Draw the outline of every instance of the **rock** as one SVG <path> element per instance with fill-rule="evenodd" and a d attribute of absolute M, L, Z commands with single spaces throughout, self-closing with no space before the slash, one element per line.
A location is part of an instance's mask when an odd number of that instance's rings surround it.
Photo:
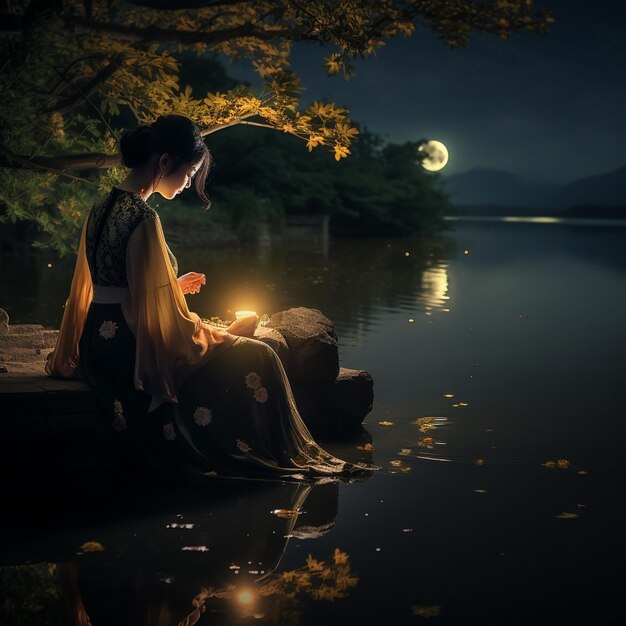
<path fill-rule="evenodd" d="M 57 338 L 59 334 L 59 330 L 43 330 L 43 344 L 45 348 L 54 348 L 56 344 Z"/>
<path fill-rule="evenodd" d="M 262 341 L 271 347 L 277 354 L 280 359 L 285 370 L 288 372 L 290 365 L 290 353 L 289 348 L 285 339 L 277 330 L 266 326 L 257 326 L 253 335 L 255 339 Z"/>
<path fill-rule="evenodd" d="M 6 334 L 0 333 L 0 363 L 13 375 L 23 376 L 28 375 L 45 376 L 45 354 L 48 350 L 48 344 L 52 339 L 52 335 L 43 333 L 54 333 L 55 338 L 59 331 L 44 331 L 42 325 L 28 324 L 10 326 Z"/>
<path fill-rule="evenodd" d="M 290 379 L 297 383 L 332 383 L 339 375 L 338 343 L 332 322 L 317 309 L 301 307 L 297 307 L 273 314 L 266 326 L 277 330 L 285 339 L 290 351 L 290 366 L 288 371 Z"/>
<path fill-rule="evenodd" d="M 334 383 L 330 397 L 330 411 L 342 428 L 348 430 L 353 430 L 361 425 L 365 417 L 372 410 L 374 397 L 373 388 L 373 377 L 366 371 L 345 368 L 341 368 L 339 375 Z"/>
<path fill-rule="evenodd" d="M 9 317 L 7 313 L 4 309 L 0 308 L 0 336 L 8 334 L 9 330 Z"/>
<path fill-rule="evenodd" d="M 341 368 L 338 377 L 331 383 L 294 383 L 292 386 L 297 405 L 303 419 L 313 434 L 327 434 L 339 432 L 356 432 L 360 427 L 366 415 L 371 411 L 373 404 L 373 379 L 367 371 Z"/>

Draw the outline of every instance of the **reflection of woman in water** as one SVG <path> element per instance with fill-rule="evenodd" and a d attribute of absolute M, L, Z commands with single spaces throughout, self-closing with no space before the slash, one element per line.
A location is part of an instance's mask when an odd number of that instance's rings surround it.
<path fill-rule="evenodd" d="M 205 599 L 207 615 L 198 624 L 234 624 L 250 610 L 258 616 L 265 612 L 269 622 L 274 613 L 276 623 L 282 624 L 281 605 L 293 610 L 298 602 L 310 601 L 321 582 L 326 588 L 333 585 L 332 577 L 320 581 L 313 574 L 298 596 L 290 601 L 284 595 L 283 573 L 279 568 L 291 537 L 310 536 L 311 528 L 330 529 L 337 515 L 339 486 L 335 484 L 316 485 L 273 481 L 259 481 L 253 485 L 240 481 L 221 484 L 222 491 L 212 489 L 208 498 L 204 495 L 202 506 L 198 506 L 198 494 L 194 491 L 177 498 L 176 506 L 152 512 L 139 505 L 116 522 L 99 529 L 95 536 L 103 550 L 76 555 L 55 551 L 56 568 L 64 598 L 73 617 L 72 623 L 81 626 L 173 626 L 193 623 L 194 604 L 202 610 Z M 313 551 L 320 561 L 329 557 L 312 542 L 306 545 L 307 551 Z M 241 592 L 248 594 L 250 602 L 242 605 L 239 600 Z M 305 565 L 306 552 L 300 555 L 300 565 Z M 293 517 L 275 513 L 282 511 L 293 512 Z M 94 538 L 93 534 L 82 531 L 82 537 Z"/>
<path fill-rule="evenodd" d="M 155 191 L 170 200 L 191 184 L 206 205 L 210 204 L 203 187 L 212 161 L 198 126 L 185 116 L 168 115 L 124 135 L 121 144 L 122 160 L 131 170 L 126 179 L 93 205 L 83 228 L 76 266 L 56 348 L 47 365 L 48 374 L 82 378 L 95 390 L 112 427 L 140 465 L 199 476 L 216 473 L 227 475 L 346 475 L 360 472 L 367 468 L 337 459 L 318 446 L 299 415 L 285 371 L 274 350 L 252 337 L 256 321 L 253 317 L 236 322 L 226 329 L 205 323 L 188 309 L 184 294 L 196 294 L 206 282 L 205 274 L 190 272 L 178 277 L 177 261 L 165 241 L 158 213 L 145 201 Z"/>

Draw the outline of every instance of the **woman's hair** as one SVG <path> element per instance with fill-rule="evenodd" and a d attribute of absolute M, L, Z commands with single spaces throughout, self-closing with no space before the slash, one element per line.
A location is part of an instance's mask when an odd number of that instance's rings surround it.
<path fill-rule="evenodd" d="M 209 209 L 211 202 L 205 190 L 206 179 L 213 162 L 212 155 L 204 142 L 199 126 L 189 118 L 182 115 L 171 114 L 158 117 L 151 125 L 140 125 L 135 129 L 124 133 L 121 138 L 120 147 L 122 158 L 122 164 L 130 168 L 139 167 L 145 165 L 154 153 L 168 153 L 179 163 L 178 167 L 193 165 L 203 161 L 193 179 L 193 185 L 196 192 L 203 202 L 204 208 Z"/>

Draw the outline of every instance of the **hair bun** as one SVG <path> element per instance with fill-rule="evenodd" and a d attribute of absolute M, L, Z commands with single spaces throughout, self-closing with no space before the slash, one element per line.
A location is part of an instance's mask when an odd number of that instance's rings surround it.
<path fill-rule="evenodd" d="M 153 130 L 151 125 L 140 125 L 135 129 L 124 133 L 120 142 L 120 149 L 122 160 L 122 164 L 130 168 L 143 165 L 149 158 L 153 150 L 154 137 Z"/>

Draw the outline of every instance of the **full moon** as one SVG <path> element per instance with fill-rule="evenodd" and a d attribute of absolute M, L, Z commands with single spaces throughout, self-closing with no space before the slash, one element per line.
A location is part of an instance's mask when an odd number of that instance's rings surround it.
<path fill-rule="evenodd" d="M 418 146 L 418 152 L 420 157 L 419 162 L 424 169 L 434 172 L 443 169 L 448 162 L 449 158 L 448 150 L 444 144 L 435 140 L 427 140 Z"/>

